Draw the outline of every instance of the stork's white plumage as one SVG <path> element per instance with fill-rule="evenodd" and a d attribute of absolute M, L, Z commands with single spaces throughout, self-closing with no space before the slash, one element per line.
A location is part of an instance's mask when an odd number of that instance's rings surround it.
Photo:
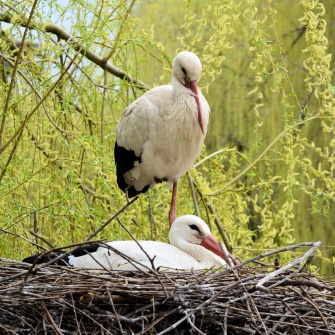
<path fill-rule="evenodd" d="M 169 236 L 170 244 L 152 241 L 115 241 L 107 243 L 112 249 L 105 247 L 99 247 L 95 252 L 78 257 L 73 256 L 69 256 L 68 263 L 74 267 L 87 268 L 99 268 L 123 270 L 148 270 L 153 265 L 155 269 L 159 268 L 176 269 L 199 269 L 227 267 L 226 257 L 222 251 L 219 243 L 212 235 L 206 223 L 201 219 L 193 215 L 186 215 L 178 218 L 173 224 L 170 230 Z M 123 257 L 119 253 L 124 255 Z"/>
<path fill-rule="evenodd" d="M 145 192 L 159 182 L 166 181 L 173 185 L 173 189 L 169 221 L 171 225 L 176 217 L 176 196 L 178 179 L 192 167 L 197 156 L 201 150 L 207 130 L 210 109 L 206 100 L 197 85 L 201 77 L 202 67 L 200 60 L 193 52 L 182 51 L 174 59 L 172 67 L 172 80 L 171 85 L 164 85 L 151 89 L 126 108 L 117 126 L 115 149 L 115 160 L 117 171 L 117 180 L 119 188 L 128 194 L 127 196 L 132 197 Z"/>

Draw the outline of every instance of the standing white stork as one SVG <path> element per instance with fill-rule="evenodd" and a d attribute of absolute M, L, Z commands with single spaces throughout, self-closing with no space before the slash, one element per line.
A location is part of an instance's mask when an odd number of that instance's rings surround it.
<path fill-rule="evenodd" d="M 169 214 L 170 225 L 176 220 L 176 203 L 177 183 L 180 176 L 186 173 L 189 168 L 193 166 L 196 156 L 200 153 L 207 130 L 210 109 L 208 104 L 197 85 L 201 77 L 202 67 L 200 60 L 193 52 L 182 51 L 174 58 L 172 68 L 172 80 L 171 85 L 164 85 L 151 89 L 127 107 L 122 116 L 117 126 L 115 149 L 114 150 L 118 186 L 129 198 L 145 192 L 156 184 L 165 181 L 173 185 L 171 206 Z"/>
<path fill-rule="evenodd" d="M 65 262 L 74 267 L 97 269 L 138 270 L 148 270 L 148 268 L 187 269 L 200 269 L 226 267 L 229 262 L 218 241 L 212 236 L 208 226 L 203 220 L 196 216 L 192 215 L 185 215 L 178 218 L 171 227 L 169 234 L 170 244 L 161 242 L 151 241 L 136 241 L 132 240 L 124 241 L 114 241 L 106 243 L 106 247 L 95 244 L 85 247 L 80 248 L 71 255 L 64 259 Z M 33 263 L 39 255 L 35 255 L 25 259 L 24 262 Z M 50 260 L 48 257 L 40 257 L 41 263 Z"/>

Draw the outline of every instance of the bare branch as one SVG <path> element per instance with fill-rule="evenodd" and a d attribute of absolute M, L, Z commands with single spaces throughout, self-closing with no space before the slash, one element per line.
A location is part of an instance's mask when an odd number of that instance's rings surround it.
<path fill-rule="evenodd" d="M 320 247 L 322 243 L 323 242 L 319 241 L 314 243 L 313 244 L 309 250 L 301 257 L 297 258 L 287 265 L 275 271 L 270 273 L 257 283 L 256 287 L 257 289 L 265 291 L 270 292 L 270 289 L 265 287 L 264 284 L 280 274 L 284 273 L 288 270 L 297 265 L 299 265 L 298 269 L 286 277 L 285 277 L 283 281 L 287 280 L 292 277 L 295 273 L 300 272 L 305 262 L 315 253 L 316 249 Z M 270 287 L 273 287 L 279 285 L 283 282 L 281 281 L 280 281 L 275 284 Z"/>

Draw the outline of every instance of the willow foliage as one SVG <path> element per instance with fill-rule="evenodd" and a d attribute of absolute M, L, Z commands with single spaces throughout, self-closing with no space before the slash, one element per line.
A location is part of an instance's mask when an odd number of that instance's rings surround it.
<path fill-rule="evenodd" d="M 177 51 L 185 49 L 196 52 L 203 62 L 203 76 L 200 83 L 212 110 L 206 146 L 191 172 L 182 178 L 179 189 L 178 214 L 197 213 L 212 224 L 220 222 L 229 234 L 230 242 L 242 257 L 248 251 L 285 245 L 297 240 L 321 240 L 330 246 L 334 238 L 334 153 L 335 147 L 333 64 L 330 50 L 334 48 L 334 32 L 327 27 L 335 25 L 333 1 L 302 0 L 296 3 L 289 1 L 210 1 L 205 4 L 198 0 L 173 4 L 168 0 L 129 2 L 118 0 L 106 2 L 72 1 L 66 3 L 49 0 L 44 2 L 12 1 L 0 5 L 1 30 L 0 53 L 1 58 L 0 169 L 0 251 L 2 256 L 18 259 L 36 250 L 25 239 L 50 247 L 32 235 L 30 230 L 42 236 L 52 244 L 58 246 L 82 240 L 120 209 L 127 201 L 116 185 L 113 151 L 116 123 L 124 108 L 147 88 L 169 82 L 172 59 Z M 165 185 L 159 185 L 125 210 L 119 217 L 137 238 L 167 239 L 167 216 L 171 194 Z M 100 234 L 100 238 L 117 239 L 129 238 L 116 221 Z"/>

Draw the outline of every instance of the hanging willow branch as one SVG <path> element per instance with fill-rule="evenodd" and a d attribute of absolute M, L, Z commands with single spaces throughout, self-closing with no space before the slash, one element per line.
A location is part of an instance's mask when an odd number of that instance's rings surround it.
<path fill-rule="evenodd" d="M 129 74 L 116 67 L 108 61 L 105 58 L 90 50 L 85 48 L 81 43 L 66 31 L 57 25 L 52 23 L 39 23 L 33 22 L 29 24 L 29 28 L 34 30 L 43 31 L 54 34 L 60 39 L 65 41 L 75 50 L 79 52 L 88 59 L 103 69 L 117 77 L 128 82 L 133 85 L 137 86 L 139 89 L 146 90 L 151 89 L 148 85 L 134 78 Z M 4 22 L 11 23 L 12 17 L 7 13 L 0 11 L 0 21 Z M 27 27 L 27 19 L 23 18 L 20 20 L 15 20 L 23 27 Z"/>

